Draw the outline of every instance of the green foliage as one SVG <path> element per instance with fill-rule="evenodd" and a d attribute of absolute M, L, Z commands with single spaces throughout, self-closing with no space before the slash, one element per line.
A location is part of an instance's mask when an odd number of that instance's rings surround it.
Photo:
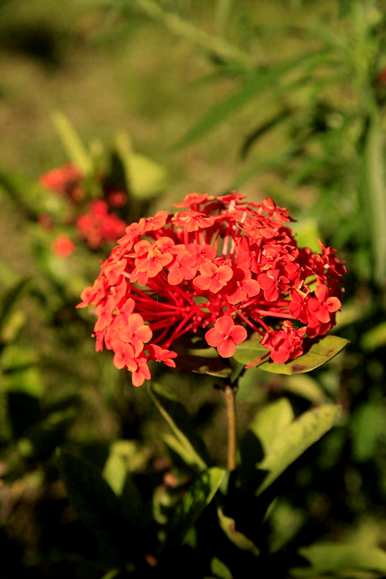
<path fill-rule="evenodd" d="M 386 19 L 380 4 L 364 0 L 326 4 L 302 1 L 261 3 L 235 2 L 194 3 L 189 0 L 95 0 L 56 8 L 35 0 L 17 8 L 11 1 L 1 4 L 0 46 L 14 55 L 4 68 L 0 94 L 6 117 L 0 187 L 2 202 L 0 317 L 0 531 L 3 576 L 89 579 L 137 577 L 238 578 L 246 573 L 263 577 L 376 577 L 386 574 L 383 507 L 386 497 L 386 433 L 384 388 L 386 220 L 384 119 L 386 100 L 384 75 Z M 48 126 L 46 111 L 61 94 L 60 104 L 79 129 L 79 133 L 61 112 L 53 117 L 68 160 L 84 170 L 87 203 L 100 195 L 99 174 L 105 174 L 126 191 L 131 202 L 122 216 L 127 222 L 146 214 L 152 202 L 165 207 L 188 188 L 216 192 L 244 185 L 252 199 L 258 189 L 290 208 L 300 221 L 291 225 L 300 245 L 319 251 L 319 238 L 338 248 L 348 264 L 344 309 L 337 316 L 340 335 L 323 338 L 303 356 L 287 364 L 267 363 L 267 351 L 254 338 L 241 345 L 231 361 L 219 360 L 214 350 L 196 348 L 178 359 L 184 371 L 163 374 L 157 367 L 156 381 L 148 390 L 161 418 L 147 401 L 145 389 L 129 392 L 125 374 L 112 368 L 109 355 L 93 355 L 88 314 L 74 309 L 80 290 L 92 280 L 106 252 L 81 249 L 68 262 L 53 254 L 52 245 L 58 233 L 71 234 L 69 206 L 64 197 L 48 193 L 28 175 L 62 162 L 60 150 L 40 128 Z M 238 434 L 240 442 L 237 471 L 228 474 L 225 469 L 226 430 L 221 390 L 228 381 L 238 388 Z M 37 222 L 43 214 L 61 226 L 43 231 Z M 124 102 L 121 111 L 113 96 L 116 78 Z M 35 103 L 24 88 L 26 81 L 38 88 Z M 105 123 L 117 135 L 107 147 Z M 37 53 L 42 37 L 48 53 Z M 169 180 L 172 193 L 160 199 Z M 95 86 L 103 87 L 104 95 L 95 95 Z M 42 73 L 41 62 L 52 64 Z M 329 363 L 348 344 L 344 354 Z"/>
<path fill-rule="evenodd" d="M 297 569 L 292 572 L 294 577 L 328 577 L 332 575 L 340 577 L 348 577 L 352 576 L 352 572 L 369 572 L 374 573 L 378 576 L 386 572 L 386 553 L 379 548 L 352 544 L 340 545 L 333 543 L 327 543 L 325 544 L 313 545 L 309 547 L 301 549 L 300 554 L 306 559 L 311 568 Z"/>
<path fill-rule="evenodd" d="M 328 335 L 321 339 L 316 343 L 312 345 L 307 353 L 285 364 L 280 364 L 264 361 L 267 356 L 267 349 L 258 342 L 256 338 L 251 338 L 238 346 L 234 358 L 239 363 L 250 365 L 257 366 L 262 370 L 276 374 L 284 374 L 288 375 L 305 373 L 316 369 L 324 365 L 337 355 L 348 344 L 348 340 L 336 336 Z"/>
<path fill-rule="evenodd" d="M 211 503 L 219 489 L 224 479 L 226 472 L 224 468 L 212 467 L 197 475 L 178 504 L 170 523 L 167 542 L 175 543 L 177 537 L 179 542 L 184 540 L 188 532 L 194 525 L 197 519 L 205 508 Z"/>
<path fill-rule="evenodd" d="M 268 406 L 258 414 L 251 427 L 252 431 L 259 439 L 263 445 L 264 458 L 257 466 L 268 474 L 257 491 L 259 495 L 280 476 L 284 470 L 311 446 L 330 430 L 335 423 L 339 414 L 339 409 L 336 405 L 326 404 L 306 412 L 295 420 L 289 403 L 285 400 L 281 400 Z"/>
<path fill-rule="evenodd" d="M 161 394 L 155 385 L 149 389 L 150 394 L 161 414 L 168 424 L 173 434 L 164 436 L 164 439 L 167 445 L 182 458 L 185 463 L 200 470 L 205 469 L 206 463 L 201 455 L 206 455 L 205 445 L 192 428 L 188 426 L 189 422 L 188 414 L 182 404 L 164 394 Z M 188 431 L 189 435 L 185 435 L 186 431 Z"/>

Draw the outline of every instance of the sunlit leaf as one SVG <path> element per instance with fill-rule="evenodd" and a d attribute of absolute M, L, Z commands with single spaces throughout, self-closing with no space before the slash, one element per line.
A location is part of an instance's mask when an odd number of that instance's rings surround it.
<path fill-rule="evenodd" d="M 120 133 L 116 139 L 116 149 L 123 165 L 125 173 L 128 191 L 139 200 L 145 201 L 164 191 L 167 183 L 167 173 L 165 168 L 151 159 L 134 151 L 128 135 L 124 133 Z"/>
<path fill-rule="evenodd" d="M 263 358 L 269 354 L 268 349 L 261 345 L 256 337 L 253 337 L 240 344 L 237 348 L 235 353 L 233 357 L 236 361 L 243 364 L 247 364 L 258 358 L 262 358 L 260 363 L 263 363 Z"/>
<path fill-rule="evenodd" d="M 167 176 L 166 169 L 162 166 L 154 161 L 138 153 L 134 153 L 129 156 L 128 162 L 130 174 L 130 182 L 131 190 L 134 196 L 140 199 L 146 199 L 154 197 L 157 193 L 161 193 L 165 189 L 167 181 Z"/>
<path fill-rule="evenodd" d="M 149 457 L 149 450 L 140 448 L 137 442 L 129 440 L 117 440 L 110 446 L 110 453 L 104 467 L 103 476 L 113 490 L 117 495 L 121 495 L 124 489 L 128 473 L 144 468 Z"/>
<path fill-rule="evenodd" d="M 78 167 L 85 175 L 89 174 L 92 168 L 92 159 L 87 149 L 82 142 L 80 137 L 67 117 L 61 113 L 57 112 L 52 115 L 53 121 L 63 145 L 69 157 L 76 167 Z"/>
<path fill-rule="evenodd" d="M 258 490 L 258 495 L 263 491 L 279 477 L 282 472 L 327 432 L 331 429 L 339 415 L 339 407 L 331 404 L 326 404 L 306 412 L 282 429 L 281 437 L 274 428 L 275 434 L 274 442 L 270 444 L 267 438 L 267 434 L 264 435 L 268 451 L 262 461 L 257 465 L 259 469 L 268 472 Z M 282 422 L 288 421 L 289 415 L 289 410 L 284 410 L 284 404 L 282 407 L 284 417 Z"/>
<path fill-rule="evenodd" d="M 285 430 L 294 421 L 294 413 L 290 403 L 285 397 L 266 405 L 262 409 L 258 411 L 257 415 L 249 426 L 249 428 L 258 438 L 262 444 L 265 455 L 269 454 L 271 448 L 274 447 L 276 441 L 282 437 Z"/>
<path fill-rule="evenodd" d="M 257 548 L 251 540 L 242 533 L 236 529 L 236 523 L 234 519 L 225 515 L 220 507 L 217 511 L 220 525 L 226 535 L 231 542 L 235 544 L 238 548 L 244 551 L 248 551 L 257 556 L 259 552 Z"/>
<path fill-rule="evenodd" d="M 329 577 L 333 574 L 344 572 L 370 572 L 382 575 L 386 573 L 386 552 L 376 547 L 370 546 L 363 546 L 356 544 L 349 544 L 323 543 L 300 549 L 300 553 L 308 562 L 311 567 L 297 568 L 292 571 L 292 575 L 299 578 L 308 577 L 313 578 L 323 576 Z"/>
<path fill-rule="evenodd" d="M 277 374 L 284 374 L 288 375 L 295 374 L 300 374 L 312 371 L 324 365 L 342 351 L 349 341 L 340 337 L 332 335 L 328 335 L 315 344 L 313 344 L 307 353 L 285 364 L 278 364 L 266 362 L 260 366 L 261 370 Z"/>
<path fill-rule="evenodd" d="M 316 220 L 312 219 L 306 219 L 292 223 L 291 224 L 291 228 L 293 231 L 298 244 L 301 247 L 310 247 L 313 251 L 320 252 L 320 246 L 319 242 L 320 238 L 320 234 Z"/>
<path fill-rule="evenodd" d="M 226 567 L 224 563 L 217 558 L 214 558 L 211 563 L 211 572 L 212 572 L 216 579 L 232 579 L 232 575 L 228 568 Z"/>
<path fill-rule="evenodd" d="M 18 302 L 25 291 L 30 281 L 28 278 L 23 278 L 11 287 L 2 297 L 0 303 L 0 338 L 3 340 L 7 338 L 7 334 L 10 330 L 7 326 L 12 320 L 12 316 L 14 312 L 14 308 L 17 306 Z M 10 336 L 12 339 L 12 331 Z"/>

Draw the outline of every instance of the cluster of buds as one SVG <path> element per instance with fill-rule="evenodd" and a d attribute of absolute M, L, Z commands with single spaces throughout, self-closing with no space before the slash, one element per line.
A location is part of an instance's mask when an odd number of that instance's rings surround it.
<path fill-rule="evenodd" d="M 49 171 L 40 177 L 40 184 L 47 189 L 59 194 L 69 201 L 72 211 L 69 221 L 66 225 L 74 225 L 78 236 L 83 240 L 90 249 L 96 250 L 107 244 L 114 242 L 125 233 L 125 223 L 118 215 L 120 209 L 127 204 L 127 195 L 122 191 L 109 188 L 101 180 L 101 197 L 89 201 L 84 183 L 84 176 L 78 168 L 71 164 L 67 164 Z M 76 248 L 73 242 L 66 234 L 61 234 L 55 241 L 53 247 L 55 253 L 63 257 L 67 256 Z M 46 225 L 47 220 L 43 215 L 40 220 L 42 224 Z"/>
<path fill-rule="evenodd" d="M 185 197 L 174 214 L 163 211 L 129 225 L 108 258 L 102 263 L 100 272 L 93 286 L 85 289 L 79 307 L 94 306 L 97 318 L 94 330 L 97 350 L 108 349 L 114 353 L 114 363 L 117 368 L 126 368 L 131 372 L 133 385 L 138 386 L 151 377 L 149 361 L 161 362 L 175 368 L 179 343 L 193 341 L 215 348 L 221 358 L 231 358 L 238 345 L 253 335 L 267 350 L 267 357 L 277 363 L 284 363 L 301 355 L 309 344 L 328 332 L 335 323 L 335 314 L 341 307 L 341 279 L 346 269 L 332 248 L 321 245 L 320 253 L 299 247 L 288 224 L 291 219 L 287 210 L 279 207 L 269 197 L 260 203 L 247 201 L 243 195 L 234 193 L 216 197 L 193 193 Z"/>

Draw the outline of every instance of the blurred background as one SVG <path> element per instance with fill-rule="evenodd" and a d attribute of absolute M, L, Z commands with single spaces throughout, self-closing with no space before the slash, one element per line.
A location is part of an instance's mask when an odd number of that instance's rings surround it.
<path fill-rule="evenodd" d="M 109 355 L 95 354 L 91 332 L 93 316 L 75 309 L 81 290 L 95 279 L 99 263 L 108 253 L 127 222 L 171 205 L 191 191 L 219 194 L 237 188 L 255 201 L 270 196 L 293 213 L 299 243 L 317 250 L 319 238 L 335 247 L 347 264 L 345 307 L 338 317 L 337 333 L 351 341 L 345 353 L 310 377 L 274 378 L 257 370 L 242 382 L 239 394 L 240 436 L 258 407 L 285 394 L 298 412 L 327 400 L 340 402 L 345 412 L 340 424 L 288 474 L 267 535 L 271 551 L 286 550 L 277 567 L 287 577 L 288 554 L 314 541 L 326 540 L 385 547 L 386 452 L 385 353 L 386 210 L 385 151 L 386 61 L 386 16 L 382 2 L 363 0 L 260 0 L 68 0 L 63 4 L 46 0 L 0 0 L 0 546 L 2 554 L 1 577 L 102 577 L 113 566 L 104 547 L 98 551 L 96 539 L 70 507 L 57 458 L 58 448 L 70 448 L 95 465 L 113 487 L 123 468 L 142 484 L 147 499 L 155 492 L 155 504 L 165 502 L 171 474 L 179 479 L 158 434 L 163 426 L 143 389 L 133 390 L 125 374 L 114 369 Z M 195 428 L 203 434 L 217 464 L 224 460 L 224 414 L 210 378 L 199 381 L 180 373 L 172 379 L 173 388 L 186 403 Z M 159 382 L 171 382 L 166 373 L 158 375 Z"/>

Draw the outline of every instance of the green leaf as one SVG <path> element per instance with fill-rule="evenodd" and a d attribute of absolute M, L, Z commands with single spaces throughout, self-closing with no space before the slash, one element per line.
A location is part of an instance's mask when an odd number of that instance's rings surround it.
<path fill-rule="evenodd" d="M 213 558 L 211 562 L 211 572 L 216 578 L 217 579 L 232 579 L 232 575 L 228 568 L 224 565 L 224 563 L 217 558 Z"/>
<path fill-rule="evenodd" d="M 182 542 L 188 532 L 194 525 L 200 515 L 213 499 L 220 487 L 226 474 L 225 469 L 213 467 L 201 472 L 197 475 L 179 503 L 178 504 L 170 525 L 169 539 L 172 543 L 176 541 Z"/>
<path fill-rule="evenodd" d="M 309 375 L 305 374 L 294 374 L 286 378 L 283 384 L 283 389 L 296 395 L 304 398 L 317 405 L 326 402 L 326 396 L 316 380 Z"/>
<path fill-rule="evenodd" d="M 297 242 L 300 247 L 309 247 L 314 251 L 319 252 L 320 250 L 319 239 L 320 241 L 320 234 L 316 220 L 309 218 L 291 224 L 291 228 L 295 235 Z"/>
<path fill-rule="evenodd" d="M 384 418 L 385 414 L 385 406 L 380 399 L 379 401 L 372 401 L 361 404 L 357 409 L 352 417 L 351 423 L 353 455 L 355 460 L 360 461 L 365 461 L 370 459 L 376 451 L 378 443 L 386 431 Z"/>
<path fill-rule="evenodd" d="M 322 544 L 316 544 L 306 548 L 300 549 L 300 555 L 307 559 L 312 568 L 297 568 L 292 571 L 293 576 L 298 578 L 309 577 L 313 579 L 322 575 L 330 576 L 333 574 L 344 572 L 359 572 L 359 571 L 376 573 L 382 575 L 386 573 L 386 552 L 376 547 L 368 546 L 363 546 L 359 544 L 346 544 L 339 545 L 335 543 L 326 543 Z"/>
<path fill-rule="evenodd" d="M 245 139 L 240 151 L 240 155 L 241 159 L 245 159 L 249 153 L 253 145 L 261 138 L 266 134 L 272 130 L 283 122 L 287 120 L 291 112 L 288 108 L 284 108 L 275 113 L 268 119 L 258 125 Z"/>
<path fill-rule="evenodd" d="M 162 9 L 162 3 L 153 0 L 135 0 L 135 4 L 151 18 L 161 23 L 174 34 L 212 54 L 217 60 L 237 63 L 244 68 L 251 66 L 251 58 L 239 48 L 231 44 L 222 36 L 218 36 L 212 33 L 209 34 L 200 27 L 196 27 L 191 21 L 181 18 L 177 11 L 170 12 Z"/>
<path fill-rule="evenodd" d="M 367 351 L 372 351 L 378 348 L 382 347 L 386 345 L 386 322 L 382 322 L 364 334 L 361 340 L 361 344 L 363 348 Z"/>
<path fill-rule="evenodd" d="M 159 164 L 141 154 L 134 152 L 129 138 L 127 134 L 121 132 L 116 139 L 116 150 L 123 165 L 125 172 L 127 187 L 134 198 L 145 201 L 164 191 L 167 183 L 167 173 L 165 168 Z"/>
<path fill-rule="evenodd" d="M 166 169 L 162 166 L 154 161 L 138 153 L 134 153 L 128 158 L 128 163 L 130 175 L 130 185 L 132 194 L 139 199 L 144 200 L 151 198 L 165 190 L 167 179 Z"/>
<path fill-rule="evenodd" d="M 121 495 L 125 487 L 125 482 L 129 473 L 139 470 L 145 466 L 150 454 L 149 450 L 141 449 L 136 442 L 127 440 L 117 440 L 110 446 L 110 453 L 103 470 L 103 476 L 117 496 Z"/>
<path fill-rule="evenodd" d="M 284 430 L 294 421 L 294 413 L 290 403 L 285 397 L 266 405 L 263 409 L 259 410 L 256 416 L 250 425 L 249 428 L 259 439 L 262 444 L 265 455 L 269 454 L 270 448 L 274 446 L 277 440 L 282 438 Z"/>
<path fill-rule="evenodd" d="M 248 551 L 257 556 L 258 556 L 259 552 L 257 548 L 251 540 L 242 533 L 236 529 L 236 523 L 234 519 L 225 515 L 220 507 L 217 511 L 220 525 L 226 535 L 230 541 L 236 545 L 240 550 Z"/>
<path fill-rule="evenodd" d="M 235 353 L 233 357 L 236 361 L 242 364 L 247 364 L 258 358 L 265 357 L 269 354 L 268 349 L 261 345 L 256 337 L 253 337 L 240 344 L 237 348 Z M 261 363 L 264 361 L 262 359 Z"/>
<path fill-rule="evenodd" d="M 251 99 L 267 90 L 272 90 L 277 87 L 279 80 L 281 90 L 286 91 L 285 75 L 291 71 L 305 67 L 314 67 L 319 63 L 325 61 L 328 53 L 322 52 L 308 53 L 304 55 L 298 55 L 297 58 L 288 60 L 268 69 L 259 69 L 248 75 L 243 85 L 224 100 L 213 105 L 202 119 L 187 132 L 177 144 L 177 146 L 185 146 L 194 142 L 201 138 L 216 127 L 227 120 L 232 114 L 239 110 L 248 103 Z"/>
<path fill-rule="evenodd" d="M 309 372 L 324 365 L 337 355 L 350 341 L 334 335 L 328 335 L 315 344 L 313 344 L 307 353 L 285 364 L 278 364 L 267 362 L 261 365 L 260 368 L 265 371 L 276 374 L 283 374 L 287 375 L 298 374 Z"/>
<path fill-rule="evenodd" d="M 7 346 L 3 352 L 1 360 L 2 380 L 2 390 L 9 392 L 21 392 L 29 395 L 35 398 L 42 398 L 45 390 L 44 381 L 39 370 L 37 353 L 35 347 L 30 349 L 12 344 Z"/>
<path fill-rule="evenodd" d="M 12 317 L 14 313 L 14 309 L 17 305 L 20 299 L 25 292 L 30 280 L 26 278 L 21 279 L 9 289 L 2 297 L 0 304 L 0 339 L 8 342 L 7 337 L 12 339 L 13 332 L 11 330 L 8 326 L 12 320 Z"/>
<path fill-rule="evenodd" d="M 170 436 L 165 439 L 166 443 L 183 459 L 185 463 L 194 468 L 201 470 L 206 469 L 206 463 L 202 456 L 206 454 L 204 443 L 197 435 L 194 430 L 189 424 L 190 418 L 182 404 L 160 392 L 160 385 L 153 385 L 149 390 L 150 395 L 161 414 L 168 424 L 172 431 L 174 436 Z"/>
<path fill-rule="evenodd" d="M 369 217 L 368 230 L 371 236 L 372 247 L 374 262 L 374 276 L 379 285 L 383 285 L 386 278 L 386 192 L 385 169 L 385 149 L 384 130 L 380 113 L 375 110 L 370 119 L 370 123 L 367 131 L 364 154 L 364 174 L 365 187 L 363 203 L 369 206 L 369 210 L 367 213 Z"/>
<path fill-rule="evenodd" d="M 59 463 L 68 492 L 70 500 L 82 521 L 96 537 L 99 543 L 99 547 L 105 558 L 114 561 L 119 560 L 124 541 L 122 536 L 123 532 L 121 514 L 121 503 L 95 466 L 76 455 L 67 451 L 61 451 L 59 455 Z M 126 537 L 125 545 L 130 544 L 130 540 Z"/>
<path fill-rule="evenodd" d="M 332 428 L 339 414 L 339 407 L 331 404 L 326 404 L 306 412 L 297 419 L 286 426 L 283 426 L 280 437 L 278 431 L 273 426 L 273 441 L 271 444 L 268 439 L 269 427 L 266 426 L 262 431 L 265 445 L 267 449 L 267 453 L 263 460 L 257 464 L 258 468 L 268 472 L 257 492 L 258 495 L 263 491 L 278 478 L 280 474 L 306 450 Z M 281 420 L 283 425 L 288 421 L 289 415 L 289 409 L 284 410 L 284 405 L 271 411 L 278 414 L 281 409 L 282 416 Z"/>
<path fill-rule="evenodd" d="M 184 371 L 213 376 L 220 378 L 228 378 L 232 375 L 233 371 L 228 362 L 224 359 L 218 356 L 217 351 L 213 348 L 191 348 L 184 351 L 179 354 L 179 367 L 184 369 Z"/>
<path fill-rule="evenodd" d="M 92 169 L 92 160 L 90 155 L 74 128 L 66 116 L 61 113 L 57 112 L 52 115 L 53 122 L 65 149 L 71 161 L 86 175 L 90 173 Z"/>

